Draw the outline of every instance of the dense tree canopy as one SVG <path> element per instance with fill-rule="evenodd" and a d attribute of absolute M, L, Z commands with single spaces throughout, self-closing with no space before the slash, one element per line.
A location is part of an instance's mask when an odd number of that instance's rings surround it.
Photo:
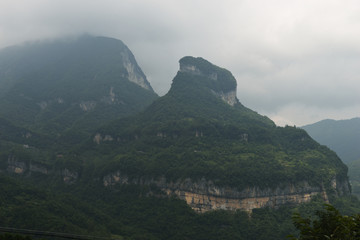
<path fill-rule="evenodd" d="M 360 214 L 357 214 L 349 216 L 345 215 L 341 215 L 339 211 L 331 205 L 326 204 L 325 210 L 315 212 L 316 218 L 314 219 L 310 217 L 308 218 L 304 218 L 298 213 L 293 214 L 293 221 L 296 228 L 300 231 L 300 235 L 297 239 L 296 237 L 291 237 L 292 240 L 346 240 L 355 240 L 360 239 Z"/>

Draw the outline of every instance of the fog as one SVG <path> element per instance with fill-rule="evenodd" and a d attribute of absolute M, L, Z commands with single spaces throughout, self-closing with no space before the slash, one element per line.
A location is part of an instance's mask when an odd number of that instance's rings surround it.
<path fill-rule="evenodd" d="M 0 48 L 29 41 L 79 35 L 84 33 L 112 37 L 122 40 L 132 51 L 156 92 L 160 95 L 166 94 L 178 69 L 178 59 L 187 55 L 202 57 L 221 67 L 228 68 L 238 81 L 238 98 L 246 106 L 273 119 L 279 125 L 302 125 L 315 122 L 325 118 L 344 119 L 360 116 L 360 14 L 360 2 L 356 1 L 319 0 L 315 1 L 257 0 L 245 1 L 221 0 L 208 1 L 202 0 L 193 1 L 187 0 L 178 1 L 152 0 L 97 0 L 91 1 L 79 0 L 75 1 L 21 0 L 2 0 L 0 4 Z"/>

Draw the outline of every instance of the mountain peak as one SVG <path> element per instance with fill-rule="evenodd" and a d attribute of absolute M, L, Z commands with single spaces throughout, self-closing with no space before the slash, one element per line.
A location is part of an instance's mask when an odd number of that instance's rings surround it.
<path fill-rule="evenodd" d="M 151 87 L 130 49 L 120 40 L 104 37 L 96 37 L 88 35 L 83 35 L 73 39 L 58 39 L 27 44 L 6 49 L 0 52 L 0 110 L 0 115 L 16 125 L 29 127 L 33 130 L 43 133 L 56 132 L 63 137 L 70 128 L 85 136 L 100 125 L 117 118 L 127 116 L 150 104 L 157 96 Z M 22 115 L 11 114 L 11 108 L 17 108 Z"/>
<path fill-rule="evenodd" d="M 81 44 L 91 48 L 98 53 L 102 55 L 98 57 L 105 58 L 112 57 L 113 59 L 117 59 L 119 67 L 124 69 L 124 73 L 128 80 L 143 88 L 152 92 L 154 92 L 144 73 L 138 65 L 136 61 L 134 56 L 128 47 L 120 40 L 112 38 L 100 36 L 95 37 L 90 35 L 82 35 L 77 41 Z"/>
<path fill-rule="evenodd" d="M 233 76 L 230 71 L 219 67 L 200 57 L 194 58 L 196 57 L 186 56 L 179 60 L 180 68 L 179 72 L 182 73 L 194 76 L 200 76 L 202 81 L 202 85 L 210 89 L 213 94 L 227 103 L 232 106 L 239 102 L 236 96 L 236 89 L 237 85 L 236 80 Z"/>

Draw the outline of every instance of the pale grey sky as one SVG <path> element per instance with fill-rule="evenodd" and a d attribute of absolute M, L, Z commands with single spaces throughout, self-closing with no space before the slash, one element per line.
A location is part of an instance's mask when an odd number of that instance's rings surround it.
<path fill-rule="evenodd" d="M 185 55 L 200 56 L 219 66 L 229 69 L 238 81 L 238 98 L 246 106 L 273 119 L 277 124 L 302 125 L 315 122 L 325 118 L 342 119 L 360 117 L 360 1 L 354 0 L 201 0 L 33 0 L 1 0 L 0 5 L 0 48 L 23 42 L 87 33 L 121 39 L 132 51 L 156 92 L 160 95 L 166 94 L 178 69 L 178 60 Z"/>

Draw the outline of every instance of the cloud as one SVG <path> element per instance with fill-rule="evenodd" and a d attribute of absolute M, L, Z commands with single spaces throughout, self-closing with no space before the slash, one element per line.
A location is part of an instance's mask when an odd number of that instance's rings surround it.
<path fill-rule="evenodd" d="M 238 80 L 238 97 L 243 104 L 261 113 L 299 125 L 305 122 L 324 117 L 342 118 L 346 116 L 355 117 L 360 114 L 356 106 L 360 101 L 359 95 L 360 89 L 360 30 L 360 3 L 355 0 L 319 0 L 315 1 L 307 0 L 235 0 L 216 0 L 212 1 L 198 0 L 167 1 L 161 0 L 95 0 L 91 1 L 79 0 L 75 1 L 21 0 L 13 1 L 5 0 L 0 2 L 0 48 L 25 41 L 85 33 L 108 36 L 120 39 L 128 45 L 156 91 L 161 95 L 167 92 L 178 69 L 178 60 L 185 55 L 201 56 L 219 66 L 229 69 Z M 297 110 L 309 114 L 308 119 L 300 118 Z M 349 111 L 354 111 L 352 116 Z"/>

